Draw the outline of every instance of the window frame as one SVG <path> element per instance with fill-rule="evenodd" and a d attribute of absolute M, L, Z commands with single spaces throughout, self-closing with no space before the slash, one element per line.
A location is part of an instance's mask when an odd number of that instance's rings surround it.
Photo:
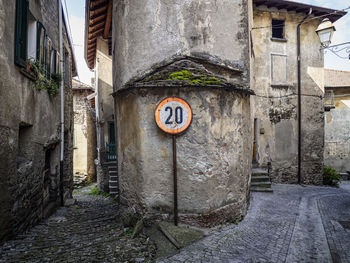
<path fill-rule="evenodd" d="M 271 39 L 274 40 L 286 40 L 285 24 L 285 20 L 281 19 L 276 19 L 272 18 L 271 23 Z M 282 25 L 283 24 L 281 36 L 283 37 L 275 36 L 274 35 L 274 28 L 278 25 L 276 25 L 277 23 L 276 22 L 279 22 L 279 25 Z M 275 21 L 275 25 L 274 24 Z"/>
<path fill-rule="evenodd" d="M 15 37 L 15 50 L 14 54 L 15 54 L 14 60 L 15 64 L 21 67 L 26 67 L 27 56 L 28 34 L 28 28 L 29 8 L 29 4 L 28 0 L 17 0 L 16 3 L 16 14 Z"/>

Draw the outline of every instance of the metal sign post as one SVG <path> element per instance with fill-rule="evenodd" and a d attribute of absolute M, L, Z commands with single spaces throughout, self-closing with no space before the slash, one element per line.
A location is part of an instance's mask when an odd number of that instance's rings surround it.
<path fill-rule="evenodd" d="M 178 195 L 177 182 L 177 164 L 176 141 L 176 135 L 182 133 L 188 128 L 191 123 L 192 119 L 192 111 L 188 103 L 182 99 L 175 97 L 169 97 L 160 102 L 156 109 L 155 114 L 156 123 L 160 129 L 169 134 L 172 134 L 173 160 L 173 170 L 174 208 L 174 223 L 177 227 L 178 223 L 178 200 L 177 193 Z"/>
<path fill-rule="evenodd" d="M 177 163 L 176 144 L 176 135 L 172 135 L 173 153 L 173 181 L 174 197 L 173 195 L 174 201 L 174 223 L 177 227 L 178 223 L 178 207 L 177 188 Z"/>

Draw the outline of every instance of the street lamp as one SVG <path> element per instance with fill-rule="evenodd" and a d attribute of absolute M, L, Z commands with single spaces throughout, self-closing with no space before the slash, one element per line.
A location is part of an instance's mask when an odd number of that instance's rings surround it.
<path fill-rule="evenodd" d="M 327 18 L 325 18 L 316 30 L 317 35 L 318 34 L 322 47 L 327 48 L 325 47 L 329 47 L 330 44 L 334 33 L 336 30 L 334 26 L 331 21 Z"/>

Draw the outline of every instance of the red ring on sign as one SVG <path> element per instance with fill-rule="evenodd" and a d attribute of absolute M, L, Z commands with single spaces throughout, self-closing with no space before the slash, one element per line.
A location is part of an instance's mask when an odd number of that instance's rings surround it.
<path fill-rule="evenodd" d="M 188 128 L 192 121 L 192 110 L 189 104 L 184 100 L 177 97 L 169 97 L 160 102 L 157 107 L 155 112 L 155 116 L 156 122 L 159 128 L 165 132 L 171 134 L 178 134 L 184 131 Z M 176 101 L 182 104 L 186 109 L 188 114 L 188 118 L 185 124 L 181 128 L 177 129 L 171 129 L 167 128 L 161 121 L 160 118 L 160 114 L 162 107 L 167 103 L 172 101 Z"/>

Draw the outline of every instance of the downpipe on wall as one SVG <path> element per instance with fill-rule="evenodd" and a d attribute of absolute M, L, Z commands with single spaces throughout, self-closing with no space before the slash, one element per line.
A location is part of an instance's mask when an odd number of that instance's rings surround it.
<path fill-rule="evenodd" d="M 64 124 L 64 86 L 63 79 L 62 77 L 60 84 L 60 88 L 61 110 L 61 128 L 60 159 L 60 201 L 62 207 L 64 204 L 64 187 L 63 183 L 64 173 Z M 61 76 L 63 73 L 63 62 L 64 56 L 63 51 L 62 30 L 62 10 L 63 12 L 61 0 L 58 0 L 59 20 L 59 39 L 60 61 L 60 68 Z"/>
<path fill-rule="evenodd" d="M 301 184 L 302 180 L 301 179 L 301 37 L 300 28 L 301 26 L 305 21 L 312 13 L 312 9 L 311 7 L 309 12 L 297 26 L 297 67 L 298 87 L 298 184 Z"/>

